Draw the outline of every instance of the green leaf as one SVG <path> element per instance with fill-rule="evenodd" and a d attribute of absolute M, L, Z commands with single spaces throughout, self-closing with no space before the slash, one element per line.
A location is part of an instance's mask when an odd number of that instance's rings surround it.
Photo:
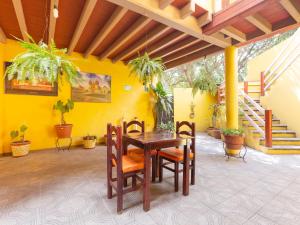
<path fill-rule="evenodd" d="M 23 133 L 29 128 L 25 125 L 22 125 L 20 128 L 20 132 Z"/>
<path fill-rule="evenodd" d="M 19 131 L 15 130 L 14 130 L 12 131 L 11 131 L 10 135 L 12 139 L 14 139 L 18 137 L 19 135 Z"/>

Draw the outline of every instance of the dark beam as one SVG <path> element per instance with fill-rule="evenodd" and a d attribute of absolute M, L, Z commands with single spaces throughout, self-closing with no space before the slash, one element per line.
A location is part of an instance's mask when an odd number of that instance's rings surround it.
<path fill-rule="evenodd" d="M 217 32 L 223 28 L 233 24 L 234 23 L 238 22 L 242 18 L 244 18 L 257 12 L 267 6 L 270 1 L 271 0 L 239 0 L 241 1 L 237 1 L 221 11 L 214 14 L 212 22 L 207 25 L 207 26 L 203 28 L 203 33 L 207 35 L 209 35 Z"/>
<path fill-rule="evenodd" d="M 205 49 L 198 52 L 193 53 L 189 55 L 183 57 L 167 63 L 165 64 L 168 69 L 193 61 L 201 58 L 211 54 L 219 52 L 223 50 L 223 48 L 216 46 L 210 46 L 212 47 L 205 48 Z"/>

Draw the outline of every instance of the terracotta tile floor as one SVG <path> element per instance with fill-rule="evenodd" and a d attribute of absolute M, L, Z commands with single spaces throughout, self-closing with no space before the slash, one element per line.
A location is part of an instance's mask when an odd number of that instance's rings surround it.
<path fill-rule="evenodd" d="M 185 225 L 236 225 L 240 224 L 251 225 L 295 225 L 300 224 L 300 156 L 271 156 L 250 150 L 245 164 L 242 160 L 232 159 L 228 161 L 224 158 L 221 142 L 203 134 L 199 134 L 197 141 L 197 176 L 196 185 L 192 186 L 188 197 L 182 196 L 181 192 L 173 193 L 173 177 L 167 173 L 163 183 L 152 184 L 151 191 L 152 196 L 151 209 L 148 213 L 143 212 L 141 202 L 142 196 L 140 191 L 126 195 L 124 200 L 126 208 L 121 216 L 116 214 L 116 199 L 107 200 L 106 196 L 105 147 L 99 147 L 95 150 L 86 150 L 76 149 L 69 152 L 43 151 L 32 153 L 27 157 L 20 158 L 0 157 L 0 225 L 56 225 L 65 224 L 74 225 L 125 224 L 150 225 L 158 224 L 165 225 L 172 224 Z"/>

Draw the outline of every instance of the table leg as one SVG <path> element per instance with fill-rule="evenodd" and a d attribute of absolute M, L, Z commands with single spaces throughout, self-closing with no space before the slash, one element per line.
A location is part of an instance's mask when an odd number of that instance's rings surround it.
<path fill-rule="evenodd" d="M 183 195 L 187 196 L 188 194 L 189 196 L 189 174 L 190 168 L 189 170 L 190 160 L 189 153 L 189 149 L 186 144 L 184 147 L 184 158 L 183 175 Z"/>
<path fill-rule="evenodd" d="M 150 185 L 151 179 L 150 181 L 151 165 L 151 157 L 150 150 L 145 148 L 144 151 L 144 175 L 143 192 L 143 207 L 144 211 L 149 211 L 150 209 Z"/>

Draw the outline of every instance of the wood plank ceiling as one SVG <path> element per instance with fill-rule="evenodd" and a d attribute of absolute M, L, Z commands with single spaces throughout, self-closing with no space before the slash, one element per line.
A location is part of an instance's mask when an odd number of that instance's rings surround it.
<path fill-rule="evenodd" d="M 145 0 L 141 3 L 135 3 L 139 0 L 9 0 L 0 0 L 0 42 L 5 42 L 7 38 L 13 39 L 15 37 L 27 40 L 26 32 L 30 34 L 35 40 L 49 42 L 53 39 L 59 48 L 68 48 L 68 53 L 79 52 L 85 57 L 93 55 L 101 59 L 109 58 L 114 62 L 121 60 L 127 62 L 140 54 L 147 52 L 153 57 L 162 57 L 167 67 L 171 68 L 223 50 L 226 46 L 235 45 L 239 46 L 268 37 L 280 32 L 299 27 L 300 19 L 300 0 L 239 0 L 229 5 L 223 0 L 226 8 L 214 14 L 195 0 Z M 157 1 L 154 10 L 147 8 L 145 3 Z M 59 10 L 59 17 L 55 19 L 52 12 L 55 7 Z M 171 17 L 178 15 L 177 19 Z"/>

